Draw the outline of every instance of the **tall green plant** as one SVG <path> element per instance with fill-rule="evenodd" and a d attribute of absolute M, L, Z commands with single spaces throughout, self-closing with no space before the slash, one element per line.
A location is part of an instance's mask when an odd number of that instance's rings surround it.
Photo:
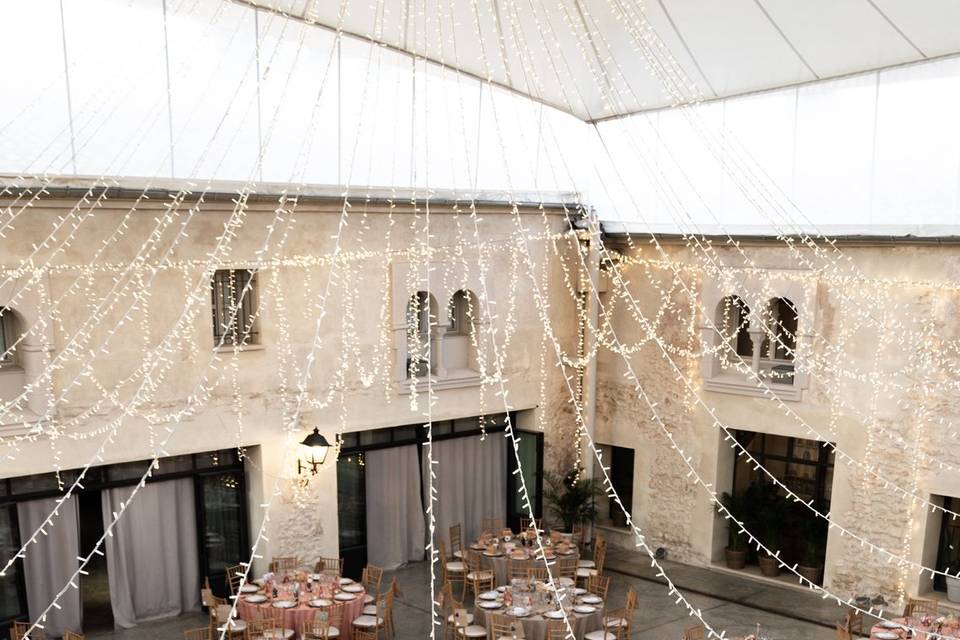
<path fill-rule="evenodd" d="M 593 519 L 596 515 L 596 508 L 594 499 L 603 493 L 600 485 L 595 479 L 583 477 L 583 468 L 563 476 L 550 472 L 544 473 L 545 487 L 544 497 L 546 501 L 548 511 L 554 519 L 562 522 L 566 531 L 572 531 L 575 524 L 579 524 Z"/>
<path fill-rule="evenodd" d="M 736 494 L 725 492 L 720 496 L 720 501 L 727 513 L 740 522 L 745 526 L 749 528 L 748 519 L 750 515 L 750 504 L 746 497 L 742 494 Z M 739 551 L 745 548 L 746 544 L 746 537 L 738 525 L 731 520 L 728 520 L 728 548 L 733 551 Z M 718 516 L 725 515 L 725 512 L 718 510 Z"/>

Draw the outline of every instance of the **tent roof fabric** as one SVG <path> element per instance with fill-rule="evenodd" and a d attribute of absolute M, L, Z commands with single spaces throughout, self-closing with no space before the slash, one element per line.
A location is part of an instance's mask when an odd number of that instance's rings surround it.
<path fill-rule="evenodd" d="M 235 0 L 240 3 L 279 12 L 430 60 L 491 81 L 590 122 L 675 105 L 640 53 L 642 27 L 654 34 L 691 83 L 700 91 L 696 99 L 719 99 L 896 66 L 960 53 L 960 4 L 952 0 L 807 0 L 799 3 L 791 0 L 653 0 L 643 4 L 618 0 L 561 0 L 555 3 L 519 3 L 502 0 L 452 0 L 426 5 L 408 0 L 381 0 L 374 2 L 299 0 Z"/>

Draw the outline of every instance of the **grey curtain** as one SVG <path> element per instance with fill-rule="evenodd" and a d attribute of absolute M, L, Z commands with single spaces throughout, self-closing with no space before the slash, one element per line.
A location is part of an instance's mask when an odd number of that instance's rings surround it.
<path fill-rule="evenodd" d="M 434 470 L 437 475 L 434 484 L 437 491 L 436 516 L 436 535 L 448 543 L 449 526 L 461 522 L 464 545 L 479 536 L 483 517 L 506 517 L 506 442 L 502 434 L 492 434 L 481 441 L 480 436 L 437 441 L 433 446 Z M 427 472 L 426 451 L 424 451 L 423 477 L 424 497 L 427 490 Z"/>
<path fill-rule="evenodd" d="M 61 506 L 52 526 L 45 529 L 47 535 L 38 535 L 38 542 L 27 549 L 23 563 L 30 620 L 35 621 L 67 584 L 79 565 L 79 533 L 77 499 L 73 496 Z M 52 608 L 46 620 L 42 622 L 46 637 L 61 637 L 65 630 L 81 631 L 81 605 L 79 589 L 70 589 L 57 601 L 61 609 Z M 53 498 L 18 503 L 17 508 L 21 540 L 26 541 L 56 507 L 57 499 Z"/>
<path fill-rule="evenodd" d="M 131 628 L 140 622 L 172 616 L 200 609 L 197 535 L 193 479 L 150 483 L 141 489 L 105 543 L 112 608 L 116 628 Z M 121 502 L 129 499 L 133 486 L 102 491 L 102 508 L 105 525 L 111 521 L 113 512 L 119 511 Z"/>
<path fill-rule="evenodd" d="M 425 525 L 423 505 L 421 500 L 419 459 L 416 445 L 369 451 L 365 458 L 366 506 L 368 559 L 370 563 L 388 569 L 394 569 L 411 561 L 418 561 L 424 559 L 425 535 Z"/>

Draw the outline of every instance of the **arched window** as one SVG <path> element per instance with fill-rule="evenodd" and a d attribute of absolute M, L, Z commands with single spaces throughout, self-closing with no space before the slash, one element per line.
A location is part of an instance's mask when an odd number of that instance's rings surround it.
<path fill-rule="evenodd" d="M 434 298 L 426 291 L 419 291 L 408 300 L 406 316 L 407 334 L 407 376 L 420 377 L 426 375 L 430 370 L 430 341 L 432 333 L 432 329 L 436 324 L 436 303 Z"/>
<path fill-rule="evenodd" d="M 473 295 L 469 291 L 459 290 L 451 297 L 449 308 L 450 323 L 449 328 L 449 333 L 468 335 L 472 332 L 473 326 L 473 318 L 475 318 L 477 313 L 477 309 Z"/>
<path fill-rule="evenodd" d="M 458 290 L 451 297 L 449 304 L 449 313 L 450 321 L 449 328 L 443 339 L 443 358 L 444 369 L 451 375 L 456 376 L 473 375 L 469 372 L 477 370 L 476 336 L 474 335 L 479 309 L 476 296 L 470 290 Z"/>
<path fill-rule="evenodd" d="M 739 296 L 733 295 L 724 298 L 720 303 L 718 309 L 717 327 L 721 329 L 723 337 L 741 358 L 751 359 L 753 351 L 752 340 L 749 334 L 750 324 L 750 308 Z M 729 353 L 725 355 L 730 359 L 736 360 Z"/>
<path fill-rule="evenodd" d="M 19 334 L 18 324 L 15 312 L 8 307 L 0 307 L 0 368 L 7 368 L 12 366 L 16 366 L 16 347 Z"/>
<path fill-rule="evenodd" d="M 782 360 L 793 361 L 796 347 L 796 338 L 798 323 L 798 316 L 797 309 L 793 302 L 786 298 L 781 297 L 770 300 L 767 310 L 766 329 L 768 333 L 762 350 L 763 356 L 772 360 Z"/>

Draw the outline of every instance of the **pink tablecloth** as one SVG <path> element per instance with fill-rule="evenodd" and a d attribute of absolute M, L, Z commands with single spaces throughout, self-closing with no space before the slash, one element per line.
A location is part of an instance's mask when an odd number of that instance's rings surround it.
<path fill-rule="evenodd" d="M 905 618 L 893 619 L 893 622 L 906 625 L 910 627 L 914 630 L 913 640 L 926 640 L 930 637 L 947 639 L 952 638 L 960 638 L 960 628 L 955 621 L 949 621 L 944 627 L 938 635 L 936 629 L 931 625 L 924 625 L 919 618 L 914 618 L 909 620 Z M 871 629 L 870 640 L 882 640 L 883 636 L 878 636 L 879 633 L 896 633 L 899 637 L 903 639 L 907 638 L 907 631 L 903 629 L 887 629 L 881 624 L 877 624 Z"/>
<path fill-rule="evenodd" d="M 304 600 L 296 607 L 283 610 L 283 623 L 285 628 L 298 630 L 303 623 L 311 620 L 320 609 L 312 607 L 308 604 L 313 595 Z M 365 592 L 359 592 L 354 600 L 347 602 L 344 608 L 344 624 L 342 625 L 340 638 L 348 640 L 352 639 L 352 621 L 361 615 L 363 607 Z M 260 609 L 271 606 L 270 602 L 255 604 L 247 602 L 241 597 L 237 606 L 238 616 L 243 620 L 251 620 L 257 618 Z"/>

